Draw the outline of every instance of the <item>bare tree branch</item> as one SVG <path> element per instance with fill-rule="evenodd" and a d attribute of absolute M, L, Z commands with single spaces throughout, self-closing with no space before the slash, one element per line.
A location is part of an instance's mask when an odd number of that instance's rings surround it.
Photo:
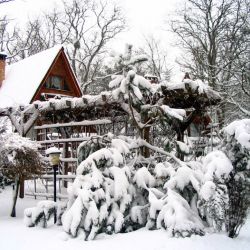
<path fill-rule="evenodd" d="M 234 100 L 239 103 L 238 107 L 242 107 L 247 110 L 250 108 L 246 101 L 250 92 L 248 67 L 244 66 L 249 61 L 250 55 L 249 40 L 250 42 L 250 6 L 249 1 L 245 0 L 187 0 L 187 5 L 178 14 L 178 18 L 171 23 L 172 31 L 176 34 L 179 39 L 179 44 L 185 52 L 184 56 L 178 60 L 185 71 L 189 70 L 194 77 L 208 82 L 213 88 L 224 93 L 225 100 L 230 101 L 230 97 L 234 96 Z M 225 104 L 221 107 L 224 118 L 231 115 L 230 105 Z M 239 109 L 240 112 L 244 109 Z"/>

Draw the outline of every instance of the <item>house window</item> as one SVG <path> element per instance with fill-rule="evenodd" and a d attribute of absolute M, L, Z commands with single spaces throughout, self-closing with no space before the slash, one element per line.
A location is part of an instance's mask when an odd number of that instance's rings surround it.
<path fill-rule="evenodd" d="M 70 90 L 68 83 L 65 81 L 64 80 L 63 86 L 63 90 L 67 91 L 71 91 Z"/>
<path fill-rule="evenodd" d="M 54 89 L 68 91 L 70 90 L 69 87 L 68 83 L 67 83 L 63 77 L 55 75 L 54 75 L 52 76 L 51 76 L 46 80 L 45 87 L 49 89 Z"/>

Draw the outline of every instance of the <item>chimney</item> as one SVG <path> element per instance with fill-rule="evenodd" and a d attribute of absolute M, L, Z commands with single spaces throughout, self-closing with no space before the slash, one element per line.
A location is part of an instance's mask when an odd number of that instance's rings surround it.
<path fill-rule="evenodd" d="M 3 81 L 5 78 L 5 73 L 6 59 L 7 55 L 5 53 L 1 52 L 0 53 L 0 88 L 1 88 Z"/>

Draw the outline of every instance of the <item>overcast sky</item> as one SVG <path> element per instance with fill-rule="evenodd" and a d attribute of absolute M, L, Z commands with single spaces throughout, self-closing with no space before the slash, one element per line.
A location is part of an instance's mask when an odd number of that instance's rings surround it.
<path fill-rule="evenodd" d="M 178 71 L 178 67 L 174 64 L 175 59 L 179 52 L 174 46 L 174 39 L 170 32 L 166 32 L 167 28 L 166 21 L 172 17 L 176 8 L 182 3 L 183 4 L 184 0 L 112 0 L 117 3 L 124 9 L 128 24 L 129 29 L 117 38 L 114 46 L 116 50 L 122 50 L 125 43 L 131 43 L 138 47 L 143 41 L 143 35 L 153 34 L 155 36 L 161 39 L 163 44 L 168 50 L 170 64 L 175 67 L 176 74 Z M 43 10 L 48 10 L 54 6 L 54 4 L 60 5 L 61 0 L 14 0 L 13 2 L 2 4 L 0 6 L 0 15 L 6 14 L 12 18 L 16 19 L 20 22 L 25 22 L 25 18 L 38 15 Z"/>

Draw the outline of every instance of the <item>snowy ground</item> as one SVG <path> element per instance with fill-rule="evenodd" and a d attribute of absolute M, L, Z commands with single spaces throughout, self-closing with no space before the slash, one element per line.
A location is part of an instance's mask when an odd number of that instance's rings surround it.
<path fill-rule="evenodd" d="M 51 225 L 46 229 L 38 228 L 28 228 L 24 226 L 22 216 L 23 218 L 23 211 L 25 208 L 34 206 L 38 201 L 30 198 L 20 199 L 18 200 L 17 209 L 17 218 L 13 218 L 9 217 L 11 201 L 11 191 L 9 188 L 0 194 L 0 250 L 58 250 L 56 249 L 65 250 L 73 249 L 76 250 L 80 249 L 89 250 L 143 250 L 158 250 L 165 249 L 172 250 L 176 249 L 195 250 L 201 250 L 205 249 L 214 250 L 245 250 L 250 249 L 250 219 L 243 228 L 240 235 L 237 239 L 231 239 L 223 234 L 207 234 L 203 237 L 197 236 L 193 236 L 190 238 L 181 239 L 169 238 L 166 231 L 156 230 L 158 231 L 148 231 L 145 229 L 139 230 L 135 232 L 124 234 L 119 234 L 110 236 L 104 235 L 100 235 L 96 240 L 89 242 L 84 241 L 80 238 L 74 239 L 68 238 L 66 234 L 63 232 L 62 227 Z"/>

